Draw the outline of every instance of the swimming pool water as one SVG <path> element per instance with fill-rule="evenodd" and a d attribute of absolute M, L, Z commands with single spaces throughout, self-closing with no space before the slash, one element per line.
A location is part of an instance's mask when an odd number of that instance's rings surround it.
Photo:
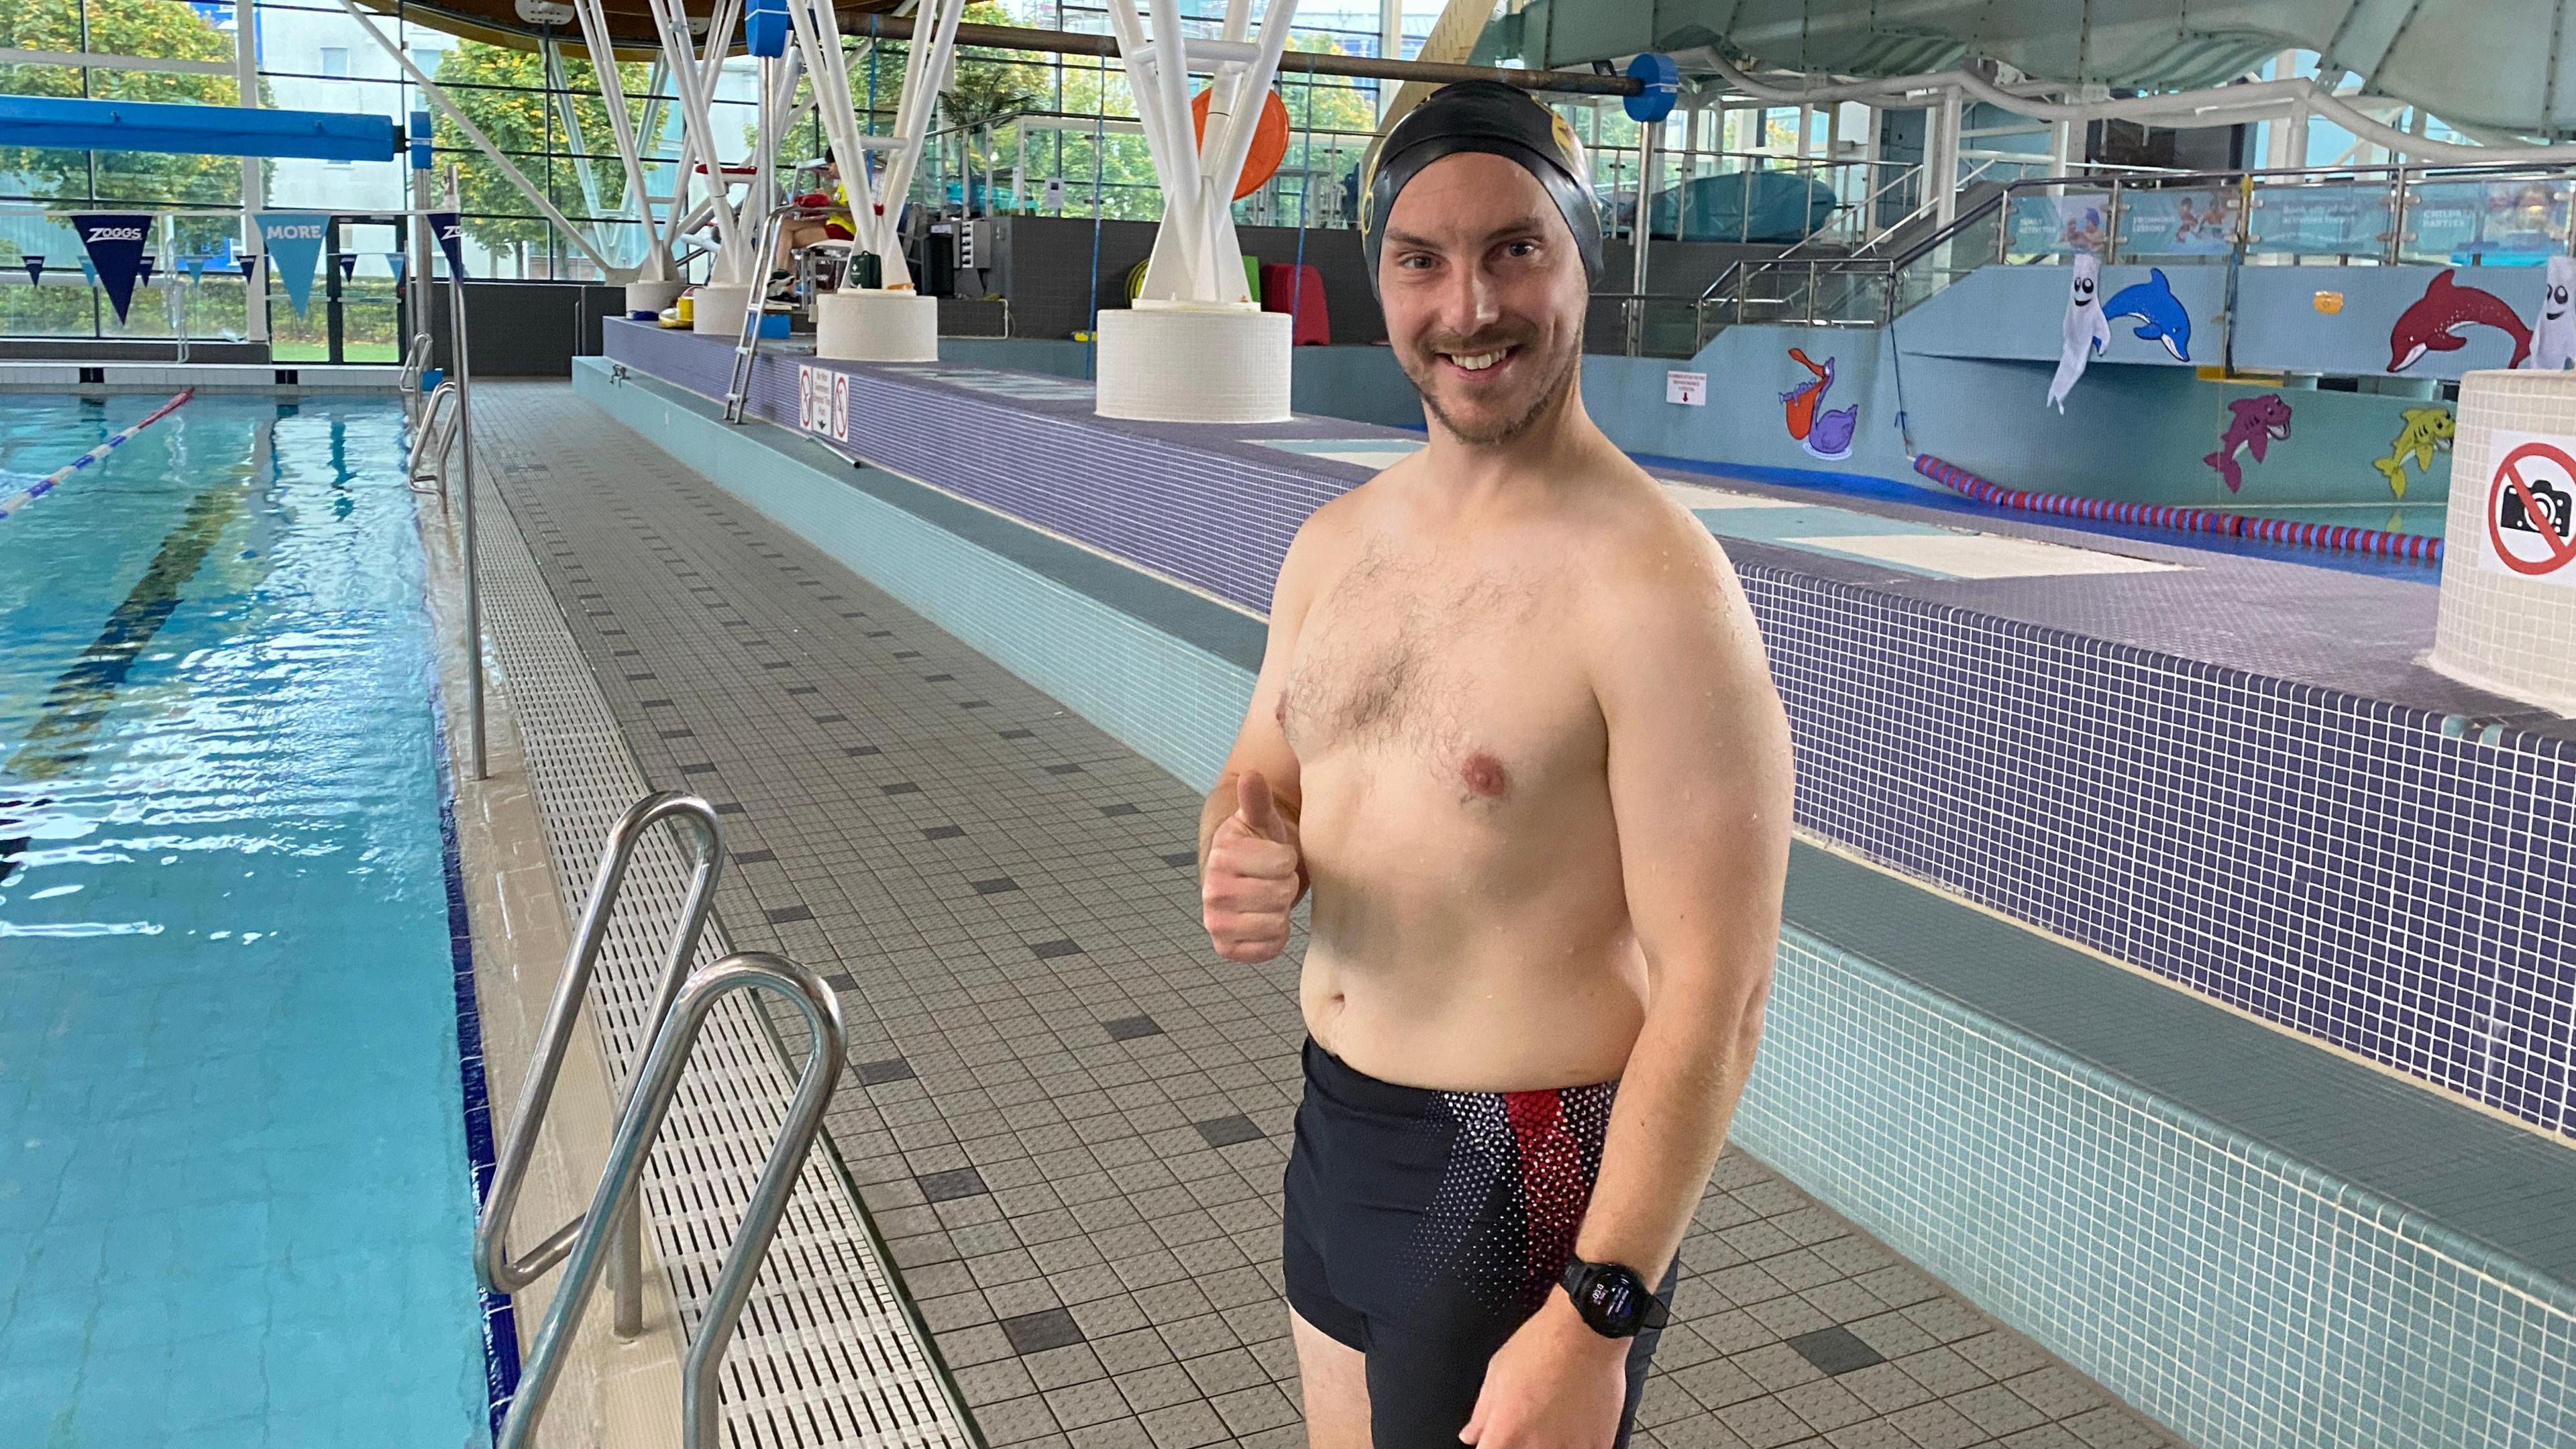
<path fill-rule="evenodd" d="M 398 403 L 199 397 L 0 527 L 0 852 L 22 849 L 0 897 L 0 1445 L 467 1445 L 483 1440 L 486 1398 L 449 937 L 434 678 Z M 11 396 L 0 409 L 0 469 L 43 473 L 162 401 Z"/>

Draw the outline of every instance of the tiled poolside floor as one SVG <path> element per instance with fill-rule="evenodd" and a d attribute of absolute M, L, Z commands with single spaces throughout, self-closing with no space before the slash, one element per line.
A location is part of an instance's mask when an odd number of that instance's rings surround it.
<path fill-rule="evenodd" d="M 733 866 L 718 906 L 734 945 L 784 950 L 825 973 L 841 992 L 853 1059 L 829 1126 L 988 1442 L 1092 1448 L 1302 1443 L 1277 1256 L 1278 1187 L 1296 1091 L 1299 1027 L 1289 962 L 1254 969 L 1216 960 L 1199 930 L 1190 857 L 1198 800 L 1190 790 L 554 384 L 487 384 L 477 391 L 481 451 L 649 779 L 705 793 L 726 812 Z M 1650 1449 L 2170 1446 L 2174 1441 L 1746 1156 L 1729 1152 L 1699 1210 L 1637 1443 Z"/>

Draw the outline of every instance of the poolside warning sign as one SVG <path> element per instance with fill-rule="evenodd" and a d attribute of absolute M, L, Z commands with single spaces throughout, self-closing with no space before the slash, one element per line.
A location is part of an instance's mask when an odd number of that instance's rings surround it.
<path fill-rule="evenodd" d="M 2576 439 L 2499 431 L 2493 445 L 2501 451 L 2485 498 L 2486 548 L 2479 552 L 2481 569 L 2576 588 Z"/>
<path fill-rule="evenodd" d="M 798 364 L 798 427 L 842 442 L 848 439 L 849 376 L 844 373 L 807 364 Z"/>

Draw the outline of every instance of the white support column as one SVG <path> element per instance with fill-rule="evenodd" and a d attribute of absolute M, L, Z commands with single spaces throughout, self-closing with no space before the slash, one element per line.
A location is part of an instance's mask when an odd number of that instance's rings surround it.
<path fill-rule="evenodd" d="M 678 0 L 647 0 L 669 62 L 675 98 L 680 106 L 687 144 L 683 156 L 684 173 L 692 151 L 708 167 L 712 216 L 719 239 L 719 249 L 709 282 L 732 286 L 746 286 L 761 263 L 748 255 L 756 243 L 743 235 L 743 225 L 723 178 L 719 149 L 710 114 L 710 96 L 740 14 L 739 0 L 720 0 L 707 32 L 703 55 L 690 43 L 687 17 Z"/>
<path fill-rule="evenodd" d="M 1098 410 L 1108 416 L 1174 421 L 1279 421 L 1288 416 L 1290 318 L 1260 309 L 1244 279 L 1243 257 L 1233 229 L 1232 202 L 1294 19 L 1295 0 L 1271 0 L 1249 47 L 1239 35 L 1249 28 L 1249 5 L 1230 4 L 1226 36 L 1201 53 L 1216 57 L 1193 64 L 1177 0 L 1148 0 L 1154 25 L 1149 39 L 1138 0 L 1109 0 L 1108 10 L 1164 197 L 1164 214 L 1141 293 L 1131 308 L 1104 308 L 1099 315 Z M 1194 68 L 1211 74 L 1210 112 L 1203 141 L 1192 132 L 1189 74 Z"/>
<path fill-rule="evenodd" d="M 906 62 L 904 88 L 898 103 L 893 149 L 886 165 L 882 191 L 875 202 L 877 247 L 890 289 L 912 285 L 901 261 L 900 216 L 918 167 L 939 91 L 946 85 L 953 66 L 956 33 L 965 0 L 924 0 L 915 10 L 916 31 Z M 921 37 L 931 31 L 929 44 Z"/>
<path fill-rule="evenodd" d="M 257 67 L 257 5 L 245 3 L 235 5 L 236 51 L 234 70 L 237 86 L 237 106 L 255 109 L 260 106 Z M 262 239 L 256 216 L 265 206 L 263 165 L 260 157 L 241 157 L 243 256 L 258 257 L 262 251 Z M 270 334 L 265 299 L 265 269 L 254 267 L 244 272 L 246 312 L 244 337 L 251 342 L 268 342 Z M 418 323 L 426 331 L 425 319 Z"/>
<path fill-rule="evenodd" d="M 550 103 L 564 132 L 567 150 L 571 153 L 586 212 L 595 219 L 604 213 L 596 174 L 563 63 L 561 45 L 550 35 L 540 41 L 541 60 Z"/>
<path fill-rule="evenodd" d="M 945 88 L 953 63 L 955 34 L 964 0 L 925 0 L 915 12 L 916 38 L 909 52 L 894 132 L 889 138 L 860 135 L 841 36 L 831 0 L 787 0 L 797 46 L 791 54 L 801 55 L 852 213 L 858 244 L 879 258 L 880 286 L 864 289 L 845 278 L 840 288 L 816 296 L 817 356 L 836 360 L 921 361 L 938 358 L 937 300 L 916 292 L 901 251 L 900 213 L 932 119 L 936 96 Z M 882 175 L 871 165 L 871 147 L 888 152 Z"/>
<path fill-rule="evenodd" d="M 1384 59 L 1402 59 L 1402 32 L 1403 0 L 1380 0 L 1379 29 L 1379 58 Z M 1378 106 L 1380 113 L 1380 129 L 1383 134 L 1386 117 L 1401 89 L 1382 80 L 1378 84 Z"/>
<path fill-rule="evenodd" d="M 1926 147 L 1925 184 L 1933 193 L 1936 227 L 1947 228 L 1956 218 L 1959 147 L 1963 108 L 1961 89 L 1953 84 L 1942 89 L 1937 103 L 1930 113 L 1931 125 Z"/>
<path fill-rule="evenodd" d="M 645 249 L 634 285 L 643 285 L 651 289 L 646 295 L 629 294 L 630 310 L 643 310 L 677 277 L 669 247 L 654 224 L 635 126 L 629 108 L 601 0 L 572 0 L 598 85 L 625 180 L 626 208 L 634 213 Z"/>

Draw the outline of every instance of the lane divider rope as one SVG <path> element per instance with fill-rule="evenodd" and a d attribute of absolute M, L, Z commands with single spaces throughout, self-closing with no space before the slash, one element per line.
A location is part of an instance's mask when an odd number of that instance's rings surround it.
<path fill-rule="evenodd" d="M 80 470 L 95 464 L 143 430 L 189 401 L 195 391 L 191 387 L 174 396 L 140 420 L 112 435 L 68 464 L 38 479 L 24 489 L 0 498 L 0 519 L 4 519 L 49 492 Z"/>
<path fill-rule="evenodd" d="M 1918 454 L 1913 462 L 1917 472 L 1987 506 L 2082 519 L 2220 535 L 2256 541 L 2364 554 L 2439 565 L 2443 555 L 2443 539 L 2365 527 L 2297 522 L 2193 507 L 2140 503 L 2005 488 L 1931 454 Z"/>

